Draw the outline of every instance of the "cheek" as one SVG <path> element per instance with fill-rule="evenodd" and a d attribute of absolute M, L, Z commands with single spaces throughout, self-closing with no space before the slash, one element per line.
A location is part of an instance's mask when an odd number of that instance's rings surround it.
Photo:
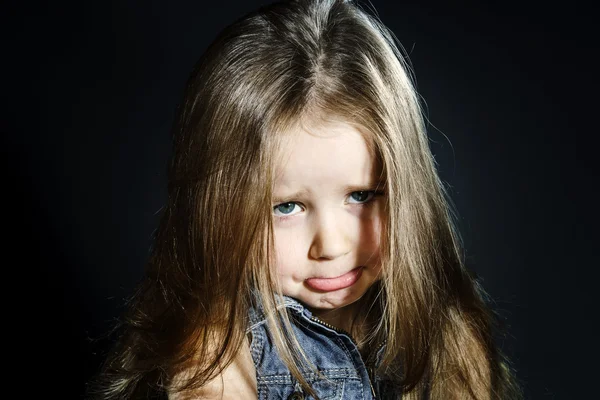
<path fill-rule="evenodd" d="M 373 252 L 378 251 L 381 243 L 383 231 L 383 226 L 384 220 L 381 212 L 381 208 L 378 204 L 374 204 L 374 207 L 366 212 L 361 216 L 360 239 L 361 245 L 365 250 L 369 250 Z"/>
<path fill-rule="evenodd" d="M 373 241 L 375 245 L 379 248 L 382 239 L 383 231 L 383 222 L 384 222 L 380 215 L 377 215 L 373 222 Z"/>
<path fill-rule="evenodd" d="M 300 240 L 285 229 L 279 230 L 276 229 L 274 238 L 276 261 L 276 266 L 278 274 L 284 274 L 295 268 L 299 263 L 301 255 L 301 245 Z"/>

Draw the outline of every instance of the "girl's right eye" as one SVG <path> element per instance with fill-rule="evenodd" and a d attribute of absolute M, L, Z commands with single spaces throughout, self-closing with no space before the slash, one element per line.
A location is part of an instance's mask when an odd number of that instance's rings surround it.
<path fill-rule="evenodd" d="M 293 202 L 288 202 L 286 203 L 282 203 L 273 207 L 274 213 L 275 216 L 282 217 L 294 215 L 298 213 L 301 209 L 299 205 L 297 203 Z"/>

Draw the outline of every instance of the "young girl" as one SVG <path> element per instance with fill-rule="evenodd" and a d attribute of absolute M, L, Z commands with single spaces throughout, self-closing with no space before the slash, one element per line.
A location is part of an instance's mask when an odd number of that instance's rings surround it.
<path fill-rule="evenodd" d="M 308 0 L 279 3 L 264 7 L 229 26 L 204 53 L 189 81 L 174 131 L 172 161 L 169 168 L 169 197 L 156 236 L 146 276 L 131 301 L 121 327 L 121 336 L 88 394 L 93 398 L 259 399 L 512 399 L 520 396 L 511 371 L 492 339 L 494 320 L 484 301 L 484 292 L 464 266 L 461 245 L 444 187 L 437 174 L 428 143 L 418 96 L 409 75 L 409 68 L 388 28 L 349 0 Z"/>

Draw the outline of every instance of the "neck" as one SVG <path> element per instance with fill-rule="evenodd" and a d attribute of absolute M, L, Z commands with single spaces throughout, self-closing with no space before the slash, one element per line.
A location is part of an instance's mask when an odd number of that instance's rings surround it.
<path fill-rule="evenodd" d="M 381 315 L 381 311 L 375 303 L 381 291 L 378 285 L 373 285 L 365 295 L 357 301 L 344 307 L 335 310 L 317 309 L 311 309 L 313 315 L 322 321 L 336 328 L 347 332 L 357 344 L 360 350 L 363 351 L 368 339 L 369 335 L 376 330 L 380 322 Z M 370 306 L 367 306 L 371 303 L 374 303 Z"/>
<path fill-rule="evenodd" d="M 364 335 L 366 325 L 365 316 L 359 314 L 361 310 L 360 300 L 351 304 L 341 308 L 332 310 L 322 309 L 315 309 L 311 310 L 315 317 L 339 330 L 347 331 L 358 343 Z"/>

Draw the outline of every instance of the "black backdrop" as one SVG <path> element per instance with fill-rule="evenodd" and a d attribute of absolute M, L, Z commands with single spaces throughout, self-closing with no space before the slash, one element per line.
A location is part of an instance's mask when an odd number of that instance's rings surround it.
<path fill-rule="evenodd" d="M 166 199 L 165 173 L 170 147 L 169 131 L 185 80 L 196 60 L 222 27 L 266 1 L 170 2 L 127 2 L 9 3 L 3 16 L 3 158 L 7 175 L 4 200 L 7 241 L 4 293 L 10 295 L 5 312 L 7 324 L 17 346 L 8 345 L 7 353 L 18 352 L 16 368 L 33 372 L 35 385 L 24 387 L 38 393 L 54 393 L 65 398 L 81 398 L 85 382 L 97 368 L 109 342 L 90 343 L 109 328 L 142 273 L 161 206 Z M 597 265 L 591 219 L 595 218 L 593 190 L 596 176 L 592 169 L 595 146 L 591 59 L 594 51 L 590 11 L 573 2 L 557 8 L 541 3 L 439 5 L 428 2 L 410 3 L 373 0 L 373 5 L 410 54 L 420 92 L 428 104 L 430 142 L 443 180 L 448 183 L 458 211 L 470 267 L 480 275 L 505 323 L 506 337 L 498 341 L 514 362 L 528 398 L 563 399 L 590 396 L 595 380 L 586 364 L 595 334 L 584 327 L 590 319 L 583 307 L 595 296 L 580 285 L 590 281 Z"/>

